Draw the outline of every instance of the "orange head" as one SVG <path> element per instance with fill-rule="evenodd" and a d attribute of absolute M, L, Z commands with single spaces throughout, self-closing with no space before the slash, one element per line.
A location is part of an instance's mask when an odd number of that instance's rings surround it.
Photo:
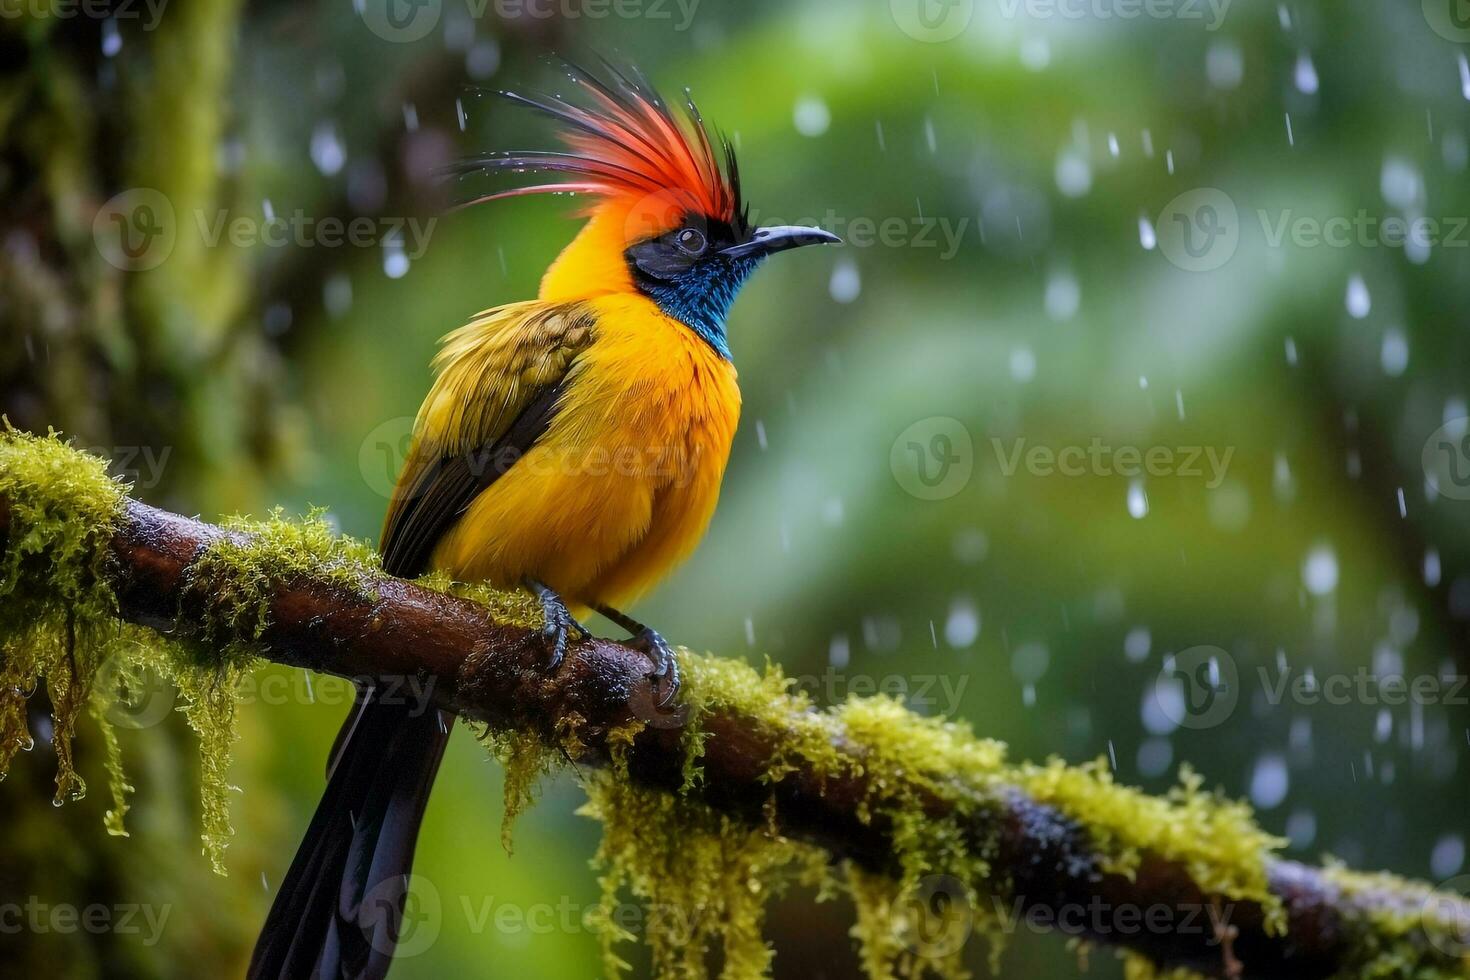
<path fill-rule="evenodd" d="M 540 288 L 543 300 L 561 301 L 619 292 L 641 292 L 728 357 L 724 326 L 726 314 L 742 283 L 768 254 L 803 245 L 840 240 L 819 228 L 785 226 L 755 229 L 748 223 L 733 146 L 720 137 L 718 153 L 693 99 L 685 99 L 686 120 L 680 121 L 642 75 L 608 66 L 606 80 L 568 64 L 567 73 L 583 97 L 583 104 L 503 93 L 506 97 L 552 116 L 560 125 L 564 151 L 496 153 L 468 159 L 455 168 L 461 175 L 492 171 L 555 173 L 558 179 L 486 195 L 474 202 L 539 193 L 572 193 L 592 196 L 587 225 L 549 269 Z"/>

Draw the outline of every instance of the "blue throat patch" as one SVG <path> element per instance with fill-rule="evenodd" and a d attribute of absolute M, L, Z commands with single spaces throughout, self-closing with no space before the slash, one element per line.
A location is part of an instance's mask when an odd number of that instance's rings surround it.
<path fill-rule="evenodd" d="M 705 341 L 723 358 L 730 360 L 731 356 L 726 337 L 726 319 L 730 308 L 742 285 L 762 261 L 761 257 L 727 259 L 722 257 L 714 260 L 698 262 L 686 274 L 670 280 L 640 283 L 641 289 L 668 315 L 685 324 Z"/>

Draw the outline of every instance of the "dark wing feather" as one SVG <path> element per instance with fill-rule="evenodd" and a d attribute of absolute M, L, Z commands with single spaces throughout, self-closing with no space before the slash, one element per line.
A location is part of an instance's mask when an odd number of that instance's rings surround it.
<path fill-rule="evenodd" d="M 385 570 L 397 576 L 415 576 L 428 571 L 435 546 L 475 499 L 532 448 L 552 423 L 575 355 L 591 342 L 594 317 L 581 305 L 548 307 L 544 304 L 519 304 L 489 313 L 449 339 L 441 373 L 421 413 L 416 441 L 395 491 L 380 544 Z"/>

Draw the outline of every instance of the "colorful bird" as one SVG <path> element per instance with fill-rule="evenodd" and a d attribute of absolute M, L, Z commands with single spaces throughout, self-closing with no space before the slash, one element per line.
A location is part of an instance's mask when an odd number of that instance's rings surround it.
<path fill-rule="evenodd" d="M 693 101 L 681 121 L 639 74 L 607 66 L 604 77 L 567 66 L 581 103 L 504 94 L 557 120 L 565 150 L 492 154 L 463 161 L 459 174 L 551 172 L 556 178 L 478 199 L 567 191 L 591 197 L 585 226 L 544 275 L 537 299 L 487 310 L 447 337 L 435 362 L 437 377 L 418 415 L 412 445 L 389 508 L 380 545 L 386 571 L 405 577 L 442 569 L 456 579 L 532 589 L 543 604 L 549 670 L 557 669 L 572 635 L 587 635 L 576 616 L 594 609 L 632 634 L 631 644 L 647 653 L 660 707 L 668 708 L 678 689 L 677 661 L 663 637 L 621 611 L 693 551 L 712 517 L 740 413 L 740 395 L 726 335 L 726 317 L 739 288 L 767 255 L 799 246 L 840 241 L 818 227 L 751 227 L 731 145 L 720 138 L 720 156 Z M 329 762 L 327 788 L 267 919 L 251 963 L 250 977 L 383 977 L 397 941 L 417 831 L 452 722 L 435 711 L 419 714 L 367 689 L 344 726 Z"/>

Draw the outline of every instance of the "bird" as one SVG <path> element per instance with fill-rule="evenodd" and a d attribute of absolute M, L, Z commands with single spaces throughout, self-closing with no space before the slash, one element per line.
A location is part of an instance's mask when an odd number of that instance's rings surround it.
<path fill-rule="evenodd" d="M 470 156 L 449 168 L 457 178 L 534 174 L 534 181 L 473 198 L 465 206 L 524 195 L 571 194 L 583 197 L 583 226 L 545 272 L 536 298 L 486 310 L 443 339 L 378 544 L 385 572 L 407 578 L 438 570 L 458 580 L 533 591 L 544 613 L 545 671 L 557 671 L 572 640 L 591 635 L 580 620 L 594 610 L 631 635 L 628 644 L 646 654 L 658 709 L 671 710 L 679 688 L 677 658 L 662 635 L 623 611 L 695 550 L 714 513 L 740 413 L 741 399 L 726 330 L 728 314 L 739 289 L 767 256 L 802 246 L 841 241 L 818 226 L 752 226 L 732 143 L 709 128 L 687 91 L 677 114 L 639 70 L 604 60 L 596 71 L 563 63 L 571 97 L 499 93 L 554 122 L 560 147 L 541 151 L 501 151 Z M 262 928 L 247 974 L 252 978 L 380 978 L 387 974 L 400 933 L 418 829 L 454 720 L 436 709 L 418 711 L 363 686 L 330 756 L 326 789 Z"/>

